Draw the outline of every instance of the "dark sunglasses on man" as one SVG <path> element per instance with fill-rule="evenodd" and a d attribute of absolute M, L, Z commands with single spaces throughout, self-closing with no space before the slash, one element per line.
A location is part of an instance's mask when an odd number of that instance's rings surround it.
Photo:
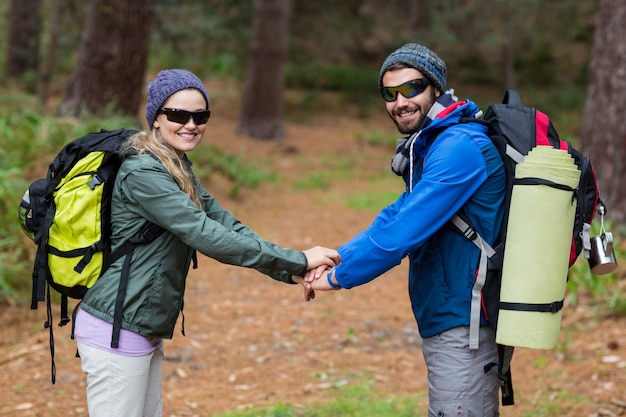
<path fill-rule="evenodd" d="M 392 87 L 388 87 L 384 86 L 380 88 L 380 92 L 384 100 L 388 102 L 394 102 L 397 98 L 397 94 L 399 93 L 406 98 L 414 97 L 422 93 L 427 88 L 430 83 L 427 78 L 418 78 L 406 82 L 398 86 Z"/>
<path fill-rule="evenodd" d="M 180 124 L 186 124 L 191 117 L 196 125 L 202 125 L 207 123 L 209 119 L 211 114 L 210 110 L 204 110 L 192 112 L 190 111 L 174 108 L 159 108 L 159 113 L 165 114 L 168 121 Z"/>

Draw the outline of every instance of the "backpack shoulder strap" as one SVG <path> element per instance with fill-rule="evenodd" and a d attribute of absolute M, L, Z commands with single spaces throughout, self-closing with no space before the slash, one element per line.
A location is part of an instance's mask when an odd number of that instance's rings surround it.
<path fill-rule="evenodd" d="M 469 223 L 458 214 L 455 214 L 450 221 L 456 230 L 477 246 L 480 250 L 479 268 L 472 291 L 470 315 L 470 326 L 469 349 L 478 349 L 479 345 L 479 338 L 482 291 L 486 281 L 488 265 L 488 258 L 492 257 L 496 252 L 480 235 Z"/>
<path fill-rule="evenodd" d="M 124 262 L 122 268 L 120 282 L 118 289 L 114 310 L 113 327 L 111 345 L 112 348 L 119 348 L 119 340 L 122 321 L 123 305 L 126 293 L 130 270 L 130 263 L 136 247 L 153 241 L 164 232 L 163 228 L 151 222 L 147 222 L 137 233 L 113 252 L 103 267 L 103 271 L 107 268 L 114 262 L 124 256 L 125 256 Z"/>

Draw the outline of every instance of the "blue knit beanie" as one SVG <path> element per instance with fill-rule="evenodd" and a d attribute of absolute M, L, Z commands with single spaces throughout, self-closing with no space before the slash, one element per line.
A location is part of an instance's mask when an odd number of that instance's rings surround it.
<path fill-rule="evenodd" d="M 149 128 L 152 129 L 152 125 L 159 110 L 168 98 L 177 92 L 186 89 L 192 88 L 196 89 L 202 93 L 206 102 L 206 110 L 210 109 L 210 104 L 208 94 L 202 81 L 195 75 L 189 71 L 181 69 L 161 70 L 155 79 L 148 84 L 147 90 L 146 118 Z"/>
<path fill-rule="evenodd" d="M 419 44 L 409 43 L 401 47 L 395 51 L 386 59 L 382 65 L 379 76 L 379 88 L 383 86 L 382 81 L 383 76 L 392 65 L 397 64 L 403 64 L 416 69 L 422 73 L 431 83 L 436 88 L 443 94 L 446 90 L 446 66 L 443 60 L 431 50 Z"/>

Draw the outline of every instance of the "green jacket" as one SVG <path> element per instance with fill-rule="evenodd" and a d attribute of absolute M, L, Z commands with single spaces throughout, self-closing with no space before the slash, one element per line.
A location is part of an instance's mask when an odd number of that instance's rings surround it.
<path fill-rule="evenodd" d="M 223 263 L 253 268 L 277 280 L 292 283 L 291 275 L 301 276 L 306 269 L 307 261 L 303 252 L 281 248 L 265 240 L 234 217 L 231 212 L 226 210 L 206 191 L 196 177 L 196 182 L 200 193 L 203 209 L 197 208 L 181 190 L 173 178 L 161 163 L 148 155 L 135 155 L 127 158 L 123 163 L 117 176 L 112 199 L 112 244 L 114 249 L 136 233 L 149 220 L 166 230 L 155 241 L 137 248 L 133 254 L 123 312 L 122 328 L 150 337 L 171 338 L 179 313 L 182 309 L 186 278 L 194 250 Z M 123 258 L 113 264 L 86 293 L 80 307 L 88 313 L 112 323 Z"/>

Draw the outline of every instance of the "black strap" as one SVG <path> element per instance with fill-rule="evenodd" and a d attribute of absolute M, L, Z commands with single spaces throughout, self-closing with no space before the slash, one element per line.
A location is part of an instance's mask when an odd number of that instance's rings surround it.
<path fill-rule="evenodd" d="M 154 240 L 164 232 L 164 229 L 154 223 L 148 222 L 135 235 L 112 253 L 109 262 L 102 268 L 107 268 L 114 262 L 124 256 L 126 256 L 122 268 L 119 287 L 116 298 L 113 321 L 113 328 L 111 344 L 112 348 L 119 348 L 119 339 L 122 321 L 124 304 L 129 275 L 130 269 L 130 265 L 135 248 L 140 245 L 148 243 Z"/>
<path fill-rule="evenodd" d="M 133 251 L 126 256 L 123 264 L 121 274 L 120 281 L 116 298 L 113 321 L 113 329 L 112 334 L 111 347 L 115 349 L 119 347 L 119 340 L 121 328 L 123 312 L 123 308 L 127 286 L 130 268 L 130 264 L 132 257 Z"/>
<path fill-rule="evenodd" d="M 183 336 L 187 336 L 185 334 L 185 326 L 184 305 L 184 300 L 182 300 L 181 305 L 180 314 L 181 312 L 182 321 L 181 332 Z M 197 269 L 198 267 L 197 252 L 195 249 L 192 254 L 193 269 Z"/>
<path fill-rule="evenodd" d="M 184 299 L 183 301 L 182 299 L 180 312 L 182 317 L 182 323 L 181 330 L 182 336 L 186 336 L 185 333 L 185 325 L 184 308 Z"/>
<path fill-rule="evenodd" d="M 576 192 L 576 189 L 573 188 L 566 185 L 556 183 L 552 181 L 546 179 L 540 178 L 530 177 L 528 178 L 515 178 L 513 184 L 516 185 L 546 185 L 553 188 L 565 191 Z"/>
<path fill-rule="evenodd" d="M 76 316 L 81 303 L 82 303 L 82 300 L 79 300 L 72 312 L 72 316 L 71 318 L 72 324 L 71 328 L 70 339 L 73 340 L 75 339 L 75 326 Z M 78 353 L 77 356 L 78 358 Z"/>
<path fill-rule="evenodd" d="M 498 354 L 498 363 L 489 363 L 484 366 L 484 372 L 485 374 L 495 367 L 496 367 L 496 374 L 499 381 L 501 392 L 502 406 L 514 405 L 514 393 L 512 381 L 512 376 L 510 364 L 514 350 L 514 346 L 509 346 L 497 344 Z"/>
<path fill-rule="evenodd" d="M 70 319 L 68 315 L 68 297 L 65 295 L 61 295 L 61 306 L 60 304 L 61 316 L 60 321 L 58 325 L 60 327 L 64 326 L 70 322 Z"/>
<path fill-rule="evenodd" d="M 81 273 L 90 262 L 94 254 L 106 250 L 105 242 L 99 241 L 90 246 L 81 248 L 74 249 L 67 251 L 62 251 L 52 246 L 48 245 L 46 246 L 47 253 L 60 257 L 67 258 L 73 258 L 82 257 L 73 269 L 76 273 Z"/>
<path fill-rule="evenodd" d="M 526 303 L 504 302 L 500 302 L 500 309 L 507 310 L 519 311 L 534 312 L 544 312 L 555 313 L 559 311 L 563 308 L 564 304 L 564 300 L 548 303 Z"/>
<path fill-rule="evenodd" d="M 198 263 L 197 252 L 195 249 L 192 254 L 192 264 L 193 269 L 197 269 L 198 267 Z"/>
<path fill-rule="evenodd" d="M 115 164 L 106 164 L 100 167 L 93 177 L 87 184 L 91 190 L 94 190 L 96 186 L 98 186 L 108 181 L 116 176 L 119 167 Z"/>
<path fill-rule="evenodd" d="M 47 305 L 46 303 L 47 311 L 47 320 L 44 324 L 44 328 L 49 328 L 49 344 L 51 356 L 51 381 L 54 385 L 56 381 L 56 367 L 54 358 L 55 354 L 54 345 L 54 339 L 52 321 L 52 312 L 50 296 L 50 286 L 48 285 L 46 286 L 47 298 Z"/>
<path fill-rule="evenodd" d="M 40 273 L 38 265 L 39 264 L 40 252 L 38 248 L 35 258 L 34 265 L 32 276 L 32 284 L 31 305 L 31 309 L 37 309 L 39 301 L 44 301 L 45 297 L 45 278 L 40 280 L 39 275 Z"/>
<path fill-rule="evenodd" d="M 46 292 L 46 279 L 48 271 L 47 248 L 48 232 L 47 225 L 47 214 L 42 229 L 40 239 L 35 257 L 34 265 L 32 275 L 32 292 L 31 309 L 37 309 L 37 305 L 39 301 L 44 301 Z"/>
<path fill-rule="evenodd" d="M 131 253 L 132 253 L 137 246 L 151 242 L 163 233 L 165 231 L 161 227 L 148 221 L 137 233 L 114 251 L 103 266 L 103 271 L 122 257 Z"/>

